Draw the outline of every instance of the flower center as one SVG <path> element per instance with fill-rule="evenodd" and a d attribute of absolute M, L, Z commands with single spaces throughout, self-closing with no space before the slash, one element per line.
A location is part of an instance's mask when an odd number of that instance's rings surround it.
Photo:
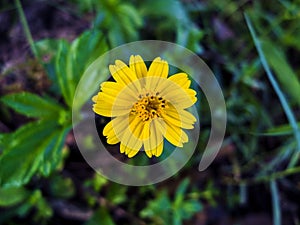
<path fill-rule="evenodd" d="M 138 115 L 142 120 L 143 121 L 147 121 L 156 118 L 161 117 L 161 115 L 166 112 L 163 111 L 167 108 L 168 108 L 166 100 L 160 96 L 158 91 L 155 95 L 148 92 L 144 95 L 139 95 L 139 99 L 133 106 L 131 110 L 131 114 Z"/>

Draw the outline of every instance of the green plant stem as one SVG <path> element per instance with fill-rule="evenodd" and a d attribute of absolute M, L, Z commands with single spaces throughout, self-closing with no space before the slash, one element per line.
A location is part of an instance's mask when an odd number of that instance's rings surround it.
<path fill-rule="evenodd" d="M 260 177 L 255 178 L 254 180 L 259 182 L 273 180 L 271 179 L 276 179 L 283 178 L 283 177 L 298 173 L 300 173 L 300 167 L 293 167 L 295 168 L 290 168 L 283 171 L 277 172 L 272 174 L 272 175 Z"/>
<path fill-rule="evenodd" d="M 26 36 L 26 38 L 30 46 L 32 52 L 37 59 L 39 59 L 37 50 L 34 44 L 34 42 L 28 25 L 24 12 L 23 8 L 20 2 L 20 0 L 15 0 L 15 2 L 18 12 L 23 28 Z"/>
<path fill-rule="evenodd" d="M 275 180 L 289 176 L 295 174 L 300 173 L 300 165 L 299 167 L 289 168 L 283 171 L 276 172 L 270 175 L 263 176 L 259 176 L 254 178 L 244 179 L 237 180 L 232 178 L 229 178 L 225 179 L 225 183 L 228 184 L 235 185 L 239 185 L 243 184 L 246 185 L 250 185 L 260 183 L 270 182 L 271 180 Z"/>
<path fill-rule="evenodd" d="M 281 225 L 281 213 L 280 200 L 280 196 L 277 185 L 276 181 L 274 179 L 270 181 L 270 186 L 272 199 L 273 213 L 273 224 L 276 225 Z"/>
<path fill-rule="evenodd" d="M 249 18 L 246 13 L 244 14 L 246 21 L 247 25 L 249 29 L 253 40 L 259 55 L 262 64 L 270 82 L 274 89 L 278 97 L 286 115 L 289 122 L 293 130 L 293 133 L 295 137 L 297 144 L 297 151 L 296 151 L 294 156 L 292 156 L 292 163 L 290 163 L 289 168 L 294 166 L 298 160 L 300 148 L 300 134 L 298 125 L 294 115 L 288 103 L 275 78 L 271 71 L 271 70 L 268 64 L 262 49 L 260 41 L 257 36 L 254 30 L 251 22 Z"/>

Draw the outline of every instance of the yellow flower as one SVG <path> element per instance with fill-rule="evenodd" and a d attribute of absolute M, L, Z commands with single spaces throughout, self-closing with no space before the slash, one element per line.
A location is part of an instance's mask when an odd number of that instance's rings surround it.
<path fill-rule="evenodd" d="M 110 65 L 109 69 L 115 82 L 108 81 L 101 84 L 101 91 L 92 99 L 95 103 L 93 106 L 93 111 L 100 115 L 113 118 L 104 128 L 103 133 L 107 138 L 107 144 L 116 144 L 120 142 L 120 152 L 125 154 L 130 158 L 134 156 L 143 148 L 148 157 L 156 156 L 157 157 L 161 155 L 163 150 L 163 138 L 165 138 L 172 144 L 178 147 L 182 147 L 184 143 L 188 142 L 188 136 L 182 129 L 193 129 L 196 119 L 192 114 L 185 110 L 193 105 L 197 100 L 195 91 L 189 88 L 191 83 L 186 73 L 178 73 L 168 77 L 169 68 L 168 63 L 159 57 L 155 58 L 148 70 L 142 58 L 138 55 L 134 56 L 132 55 L 128 66 L 123 62 L 119 60 L 115 60 L 115 65 Z"/>

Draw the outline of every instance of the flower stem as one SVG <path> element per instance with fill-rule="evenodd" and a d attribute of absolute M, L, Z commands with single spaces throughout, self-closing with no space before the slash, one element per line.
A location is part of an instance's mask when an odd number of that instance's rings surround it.
<path fill-rule="evenodd" d="M 34 42 L 28 25 L 27 20 L 25 16 L 23 8 L 20 2 L 20 0 L 15 0 L 15 2 L 18 12 L 21 22 L 22 25 L 25 33 L 26 38 L 30 46 L 32 52 L 37 59 L 39 59 L 37 50 L 34 44 Z"/>

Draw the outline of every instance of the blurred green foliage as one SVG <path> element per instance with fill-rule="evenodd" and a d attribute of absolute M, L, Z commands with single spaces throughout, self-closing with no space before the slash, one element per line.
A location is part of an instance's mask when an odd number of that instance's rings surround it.
<path fill-rule="evenodd" d="M 190 183 L 188 179 L 184 179 L 177 189 L 173 201 L 168 196 L 167 189 L 156 193 L 156 198 L 149 202 L 146 208 L 142 210 L 140 214 L 142 218 L 151 218 L 154 224 L 168 224 L 181 225 L 184 219 L 189 219 L 196 213 L 202 210 L 202 206 L 197 199 L 185 199 L 187 194 L 187 190 L 189 183 Z"/>
<path fill-rule="evenodd" d="M 28 92 L 11 93 L 1 97 L 1 111 L 18 113 L 28 118 L 27 124 L 17 124 L 18 129 L 12 132 L 0 134 L 0 210 L 6 212 L 0 215 L 0 224 L 53 224 L 57 206 L 56 201 L 61 201 L 65 204 L 70 203 L 80 196 L 80 204 L 92 212 L 81 224 L 91 225 L 134 224 L 157 224 L 194 224 L 196 214 L 204 211 L 205 204 L 215 208 L 221 204 L 219 200 L 224 194 L 230 198 L 226 204 L 228 208 L 239 207 L 240 202 L 247 202 L 246 196 L 250 186 L 259 182 L 270 183 L 270 192 L 273 202 L 274 224 L 280 224 L 279 192 L 276 185 L 282 182 L 291 186 L 293 191 L 300 190 L 285 178 L 299 172 L 299 150 L 294 133 L 299 131 L 300 122 L 292 124 L 286 120 L 283 108 L 267 78 L 244 18 L 244 11 L 248 15 L 255 31 L 267 64 L 273 70 L 272 77 L 277 80 L 281 93 L 285 96 L 287 105 L 295 112 L 295 118 L 299 117 L 300 90 L 299 77 L 300 66 L 298 62 L 300 46 L 300 5 L 298 1 L 278 0 L 270 4 L 259 1 L 222 1 L 216 0 L 206 1 L 148 0 L 144 1 L 96 0 L 70 0 L 65 3 L 70 4 L 80 16 L 92 15 L 91 28 L 85 31 L 71 42 L 61 39 L 48 39 L 36 41 L 34 45 L 37 50 L 38 58 L 51 82 L 51 86 L 40 95 Z M 206 186 L 200 185 L 195 177 L 187 178 L 199 164 L 199 152 L 175 178 L 178 184 L 177 188 L 170 187 L 167 180 L 159 189 L 155 185 L 138 188 L 128 187 L 115 184 L 96 174 L 85 176 L 84 180 L 76 180 L 65 167 L 66 162 L 72 154 L 67 139 L 72 127 L 71 113 L 75 91 L 82 74 L 95 59 L 110 49 L 125 43 L 144 39 L 156 39 L 174 42 L 188 48 L 201 56 L 213 70 L 224 91 L 228 113 L 227 136 L 222 150 L 232 147 L 234 153 L 229 153 L 216 178 L 212 176 L 208 178 Z M 201 135 L 198 149 L 200 152 L 208 137 L 210 122 L 209 107 L 204 98 L 200 108 L 201 121 Z M 92 87 L 76 106 L 79 110 L 90 98 L 93 91 Z M 91 79 L 87 81 L 89 87 L 98 72 L 92 67 Z M 114 212 L 121 212 L 128 221 L 122 222 Z M 271 138 L 271 145 L 261 143 L 262 138 Z M 105 81 L 109 75 L 106 71 L 101 73 Z M 57 7 L 64 7 L 58 0 Z M 92 144 L 92 140 L 87 140 L 87 144 Z M 214 182 L 223 184 L 217 187 Z M 45 57 L 50 60 L 43 61 Z"/>

